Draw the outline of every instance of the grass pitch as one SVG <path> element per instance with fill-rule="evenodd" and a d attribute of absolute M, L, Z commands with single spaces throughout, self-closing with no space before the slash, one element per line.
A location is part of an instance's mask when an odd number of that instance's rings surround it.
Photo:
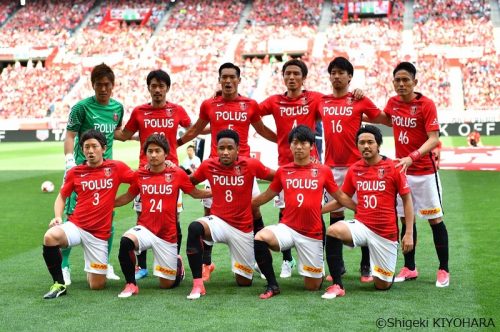
<path fill-rule="evenodd" d="M 159 290 L 156 278 L 150 276 L 138 282 L 140 295 L 126 299 L 116 298 L 124 286 L 124 281 L 110 281 L 104 291 L 90 291 L 86 283 L 81 247 L 74 248 L 71 257 L 73 285 L 69 286 L 67 296 L 48 301 L 41 299 L 52 283 L 43 261 L 41 246 L 44 233 L 53 214 L 53 202 L 57 193 L 42 194 L 39 187 L 44 180 L 52 180 L 58 188 L 61 183 L 63 163 L 62 143 L 28 143 L 8 144 L 0 143 L 0 200 L 2 207 L 0 222 L 2 226 L 0 260 L 1 267 L 0 331 L 114 331 L 166 329 L 201 331 L 212 330 L 271 331 L 337 330 L 356 331 L 377 330 L 377 324 L 401 321 L 397 330 L 408 329 L 409 320 L 427 321 L 427 328 L 442 330 L 438 318 L 455 319 L 451 327 L 474 327 L 472 319 L 491 318 L 496 327 L 500 326 L 499 302 L 500 286 L 496 279 L 499 274 L 498 253 L 498 216 L 500 212 L 496 184 L 500 179 L 500 173 L 481 172 L 441 171 L 441 178 L 443 183 L 445 218 L 449 233 L 451 282 L 449 288 L 439 289 L 434 286 L 438 265 L 429 225 L 421 219 L 417 222 L 419 237 L 416 260 L 420 275 L 416 281 L 395 284 L 389 292 L 375 292 L 373 286 L 359 283 L 359 267 L 360 251 L 344 249 L 344 254 L 348 273 L 345 277 L 346 297 L 328 301 L 320 298 L 322 292 L 306 292 L 302 286 L 303 282 L 295 270 L 292 279 L 278 280 L 283 294 L 266 301 L 259 300 L 257 296 L 263 289 L 265 282 L 256 276 L 252 287 L 240 288 L 236 286 L 230 270 L 227 246 L 220 244 L 214 247 L 213 260 L 217 267 L 210 282 L 206 284 L 207 295 L 196 302 L 185 300 L 191 288 L 191 275 L 188 267 L 185 281 L 175 290 Z M 123 232 L 135 224 L 135 217 L 131 206 L 117 209 L 115 221 L 115 242 L 111 260 L 117 274 L 121 275 L 117 258 L 119 239 Z M 203 214 L 200 202 L 184 196 L 185 210 L 181 215 L 183 234 L 182 254 L 186 265 L 185 244 L 189 222 Z M 118 143 L 115 157 L 136 166 L 138 147 L 136 142 Z M 265 224 L 277 223 L 277 210 L 268 204 L 262 208 Z M 281 255 L 273 254 L 275 269 L 279 273 Z M 399 254 L 398 269 L 402 266 L 402 255 Z M 152 256 L 149 251 L 148 262 L 152 266 Z M 458 326 L 456 318 L 461 319 L 462 325 Z M 268 184 L 261 184 L 261 189 L 265 189 Z"/>

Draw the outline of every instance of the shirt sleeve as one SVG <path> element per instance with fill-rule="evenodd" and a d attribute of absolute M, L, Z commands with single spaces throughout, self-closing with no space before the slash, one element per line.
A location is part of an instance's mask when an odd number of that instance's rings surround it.
<path fill-rule="evenodd" d="M 265 179 L 270 173 L 270 169 L 264 165 L 258 160 L 254 159 L 250 159 L 254 164 L 255 170 L 255 174 L 257 178 L 261 179 Z"/>
<path fill-rule="evenodd" d="M 269 188 L 270 189 L 273 191 L 278 193 L 282 191 L 283 190 L 281 181 L 282 173 L 282 168 L 278 168 L 273 180 L 270 185 Z"/>
<path fill-rule="evenodd" d="M 74 173 L 75 167 L 73 167 L 66 173 L 66 177 L 63 185 L 60 190 L 60 194 L 65 198 L 69 197 L 74 190 Z"/>
<path fill-rule="evenodd" d="M 389 99 L 384 109 L 384 113 L 389 114 L 387 115 L 392 115 L 392 99 Z"/>
<path fill-rule="evenodd" d="M 184 108 L 182 106 L 178 106 L 178 110 L 179 118 L 180 118 L 179 123 L 183 128 L 187 128 L 191 126 L 192 124 L 191 120 Z"/>
<path fill-rule="evenodd" d="M 438 120 L 436 107 L 433 101 L 431 100 L 427 100 L 425 104 L 422 106 L 424 107 L 423 112 L 425 119 L 425 124 L 426 132 L 437 131 L 439 131 L 439 122 Z"/>
<path fill-rule="evenodd" d="M 342 187 L 342 191 L 352 197 L 354 194 L 356 190 L 356 189 L 353 184 L 353 174 L 352 167 L 350 167 L 347 171 Z"/>
<path fill-rule="evenodd" d="M 138 109 L 136 108 L 135 107 L 131 114 L 130 118 L 124 128 L 133 133 L 135 133 L 139 130 L 138 119 L 137 120 Z"/>
<path fill-rule="evenodd" d="M 324 175 L 325 180 L 324 182 L 324 186 L 327 192 L 330 193 L 334 193 L 338 191 L 340 189 L 339 188 L 335 182 L 334 179 L 333 175 L 330 169 L 326 167 L 322 167 L 322 169 L 321 169 Z"/>
<path fill-rule="evenodd" d="M 85 117 L 85 110 L 84 106 L 80 103 L 76 103 L 72 108 L 70 112 L 66 129 L 70 131 L 77 132 L 79 132 L 80 128 L 84 121 Z"/>
<path fill-rule="evenodd" d="M 120 112 L 119 121 L 117 123 L 117 127 L 115 128 L 121 128 L 123 121 L 124 113 L 124 111 L 125 113 L 124 108 L 122 104 L 120 104 Z"/>
<path fill-rule="evenodd" d="M 261 117 L 272 114 L 272 98 L 274 97 L 269 97 L 259 104 L 259 114 Z"/>
<path fill-rule="evenodd" d="M 396 180 L 397 189 L 400 196 L 403 195 L 410 193 L 410 187 L 407 181 L 407 179 L 405 173 L 400 171 L 396 169 L 394 169 Z"/>
<path fill-rule="evenodd" d="M 250 122 L 253 123 L 257 122 L 261 120 L 259 104 L 258 106 L 257 102 L 252 100 L 252 101 L 250 104 L 252 111 L 250 119 Z"/>
<path fill-rule="evenodd" d="M 206 168 L 207 170 L 207 162 L 203 161 L 200 166 L 195 172 L 192 176 L 198 183 L 202 182 L 207 179 L 205 173 Z"/>
<path fill-rule="evenodd" d="M 120 180 L 121 183 L 129 183 L 129 184 L 134 182 L 137 176 L 135 172 L 128 166 L 122 162 L 117 162 Z"/>
<path fill-rule="evenodd" d="M 199 118 L 205 121 L 206 121 L 210 122 L 209 113 L 209 109 L 210 105 L 208 101 L 205 101 L 201 104 L 200 109 Z"/>
<path fill-rule="evenodd" d="M 131 184 L 128 190 L 128 193 L 132 194 L 130 195 L 136 196 L 140 193 L 139 184 L 137 180 L 138 180 L 138 177 L 136 177 L 135 181 L 132 183 Z"/>
<path fill-rule="evenodd" d="M 365 97 L 361 100 L 362 104 L 362 112 L 367 115 L 369 119 L 373 119 L 380 115 L 381 111 L 373 102 L 372 100 L 366 97 Z"/>

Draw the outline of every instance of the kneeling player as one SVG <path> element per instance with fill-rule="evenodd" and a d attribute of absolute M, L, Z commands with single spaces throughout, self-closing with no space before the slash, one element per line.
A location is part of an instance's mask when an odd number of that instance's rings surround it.
<path fill-rule="evenodd" d="M 403 253 L 413 249 L 413 208 L 410 191 L 405 174 L 395 167 L 395 162 L 379 154 L 379 149 L 382 142 L 382 136 L 380 130 L 373 126 L 368 125 L 359 129 L 356 136 L 357 146 L 363 158 L 355 163 L 348 170 L 342 188 L 347 195 L 352 196 L 356 193 L 358 198 L 358 205 L 354 220 L 342 220 L 332 225 L 327 229 L 326 244 L 326 258 L 334 284 L 327 288 L 321 298 L 330 299 L 346 295 L 341 276 L 343 243 L 351 247 L 368 246 L 370 255 L 370 262 L 373 275 L 375 288 L 381 290 L 386 290 L 390 288 L 393 282 L 397 259 L 398 239 L 398 232 L 396 214 L 396 199 L 398 192 L 403 200 L 403 205 L 407 224 L 406 232 L 402 240 Z M 340 206 L 334 201 L 323 206 L 323 213 L 335 210 Z"/>
<path fill-rule="evenodd" d="M 187 254 L 193 277 L 193 288 L 187 299 L 197 299 L 206 293 L 202 276 L 203 241 L 225 243 L 229 246 L 232 270 L 235 274 L 236 282 L 239 286 L 250 286 L 252 282 L 253 270 L 255 262 L 253 244 L 253 223 L 251 201 L 253 185 L 255 177 L 271 181 L 275 172 L 266 167 L 259 161 L 255 159 L 239 156 L 239 134 L 231 129 L 221 130 L 217 135 L 217 150 L 218 158 L 211 158 L 204 161 L 192 176 L 192 182 L 196 184 L 208 179 L 213 195 L 211 210 L 211 215 L 203 217 L 191 223 L 188 229 Z"/>
<path fill-rule="evenodd" d="M 310 154 L 315 142 L 315 136 L 311 129 L 304 125 L 299 125 L 290 132 L 288 139 L 293 156 L 294 162 L 279 167 L 275 177 L 266 192 L 252 200 L 252 205 L 259 206 L 266 203 L 283 190 L 285 202 L 283 216 L 279 224 L 266 227 L 256 234 L 254 244 L 256 260 L 260 269 L 265 276 L 268 282 L 266 289 L 260 296 L 261 299 L 267 299 L 281 292 L 278 285 L 272 264 L 272 257 L 269 249 L 276 251 L 281 251 L 296 247 L 298 255 L 298 271 L 304 277 L 305 289 L 310 290 L 319 290 L 323 279 L 323 221 L 321 217 L 321 207 L 324 189 L 345 206 L 351 209 L 355 210 L 355 203 L 337 187 L 328 166 L 311 162 Z"/>
<path fill-rule="evenodd" d="M 195 198 L 206 198 L 211 196 L 211 192 L 195 188 L 184 171 L 178 167 L 166 167 L 165 161 L 169 151 L 169 145 L 164 136 L 159 134 L 153 134 L 147 138 L 142 149 L 146 156 L 149 167 L 139 169 L 136 173 L 136 179 L 127 192 L 116 199 L 115 206 L 121 206 L 127 204 L 140 193 L 143 207 L 136 226 L 126 231 L 120 242 L 119 261 L 126 280 L 125 288 L 117 297 L 129 297 L 139 292 L 135 276 L 135 258 L 134 251 L 138 253 L 152 248 L 154 257 L 154 275 L 159 277 L 160 288 L 171 288 L 177 286 L 184 277 L 184 271 L 180 257 L 177 253 L 177 197 L 179 193 L 179 189 Z"/>
<path fill-rule="evenodd" d="M 91 289 L 100 289 L 105 288 L 108 259 L 108 245 L 107 241 L 111 233 L 113 207 L 116 193 L 121 183 L 131 183 L 134 178 L 134 173 L 128 166 L 119 161 L 102 159 L 107 144 L 106 137 L 100 132 L 92 129 L 87 131 L 81 136 L 80 143 L 86 159 L 84 163 L 69 170 L 66 176 L 65 182 L 55 202 L 54 207 L 55 218 L 49 224 L 50 229 L 46 232 L 44 237 L 43 256 L 54 283 L 49 292 L 44 295 L 44 299 L 52 299 L 66 294 L 61 265 L 62 258 L 60 248 L 72 247 L 81 244 L 83 248 L 87 278 Z M 78 195 L 78 203 L 73 214 L 69 215 L 67 223 L 62 224 L 62 217 L 66 198 L 70 196 L 73 191 Z"/>

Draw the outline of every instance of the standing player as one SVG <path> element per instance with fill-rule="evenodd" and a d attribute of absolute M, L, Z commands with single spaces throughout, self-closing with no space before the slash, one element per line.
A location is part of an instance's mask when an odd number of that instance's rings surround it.
<path fill-rule="evenodd" d="M 108 144 L 104 153 L 104 159 L 112 159 L 113 155 L 113 144 L 114 132 L 118 130 L 121 126 L 124 112 L 122 104 L 111 98 L 112 92 L 115 82 L 115 75 L 111 68 L 103 63 L 93 68 L 91 75 L 91 83 L 95 92 L 94 96 L 81 100 L 72 107 L 68 120 L 66 137 L 64 143 L 64 149 L 66 164 L 66 172 L 76 165 L 80 165 L 85 161 L 85 157 L 79 143 L 80 136 L 86 131 L 90 129 L 96 129 L 104 134 Z M 64 277 L 66 285 L 71 285 L 69 258 L 70 252 L 70 246 L 62 251 L 63 259 L 62 264 Z M 64 211 L 68 219 L 75 209 L 77 197 L 75 192 L 68 197 Z M 108 263 L 107 278 L 110 279 L 119 280 L 119 278 L 115 273 L 112 265 Z M 111 252 L 114 230 L 113 224 L 111 230 L 111 235 L 108 240 L 108 253 Z"/>
<path fill-rule="evenodd" d="M 443 215 L 441 197 L 442 193 L 439 175 L 431 152 L 437 145 L 439 141 L 439 125 L 436 108 L 433 101 L 414 90 L 417 83 L 415 66 L 408 62 L 400 62 L 393 71 L 393 83 L 397 95 L 389 99 L 384 111 L 388 115 L 393 127 L 396 151 L 396 157 L 400 159 L 398 166 L 402 166 L 402 171 L 406 173 L 411 190 L 416 215 L 428 221 L 431 227 L 435 246 L 439 262 L 436 285 L 438 287 L 445 287 L 449 285 L 448 252 L 448 233 L 442 217 Z M 394 282 L 416 279 L 418 275 L 415 263 L 415 248 L 404 255 L 405 263 Z M 404 215 L 398 203 L 398 214 L 403 222 L 402 235 L 406 232 Z M 416 245 L 417 232 L 414 224 L 413 237 Z"/>
<path fill-rule="evenodd" d="M 272 180 L 275 171 L 269 169 L 256 159 L 239 156 L 239 135 L 233 130 L 226 129 L 219 132 L 216 137 L 218 158 L 210 158 L 204 161 L 192 176 L 193 183 L 199 183 L 208 179 L 213 195 L 213 203 L 211 207 L 211 215 L 200 218 L 189 225 L 186 251 L 193 277 L 193 288 L 187 299 L 197 299 L 206 293 L 202 277 L 203 241 L 226 243 L 230 250 L 232 270 L 235 274 L 236 282 L 239 286 L 250 286 L 252 282 L 253 270 L 255 263 L 253 245 L 254 228 L 253 226 L 251 205 L 252 189 L 256 177 L 261 179 Z"/>
<path fill-rule="evenodd" d="M 106 138 L 102 133 L 94 129 L 90 129 L 81 135 L 79 144 L 87 161 L 71 169 L 67 172 L 64 183 L 54 205 L 54 212 L 55 216 L 49 224 L 50 229 L 44 234 L 43 256 L 54 283 L 49 292 L 44 295 L 44 299 L 52 299 L 67 294 L 61 266 L 62 260 L 60 248 L 72 247 L 81 244 L 83 248 L 88 283 L 91 289 L 101 289 L 105 287 L 108 264 L 108 245 L 107 241 L 111 235 L 113 207 L 116 193 L 121 183 L 131 183 L 134 178 L 133 171 L 121 161 L 107 160 L 103 157 L 107 148 Z M 78 203 L 66 222 L 62 225 L 62 216 L 65 205 L 65 201 L 74 191 L 78 196 Z"/>
<path fill-rule="evenodd" d="M 336 57 L 329 64 L 327 69 L 332 87 L 332 94 L 324 96 L 320 103 L 320 113 L 323 121 L 325 134 L 325 164 L 331 168 L 336 182 L 340 187 L 342 185 L 348 168 L 362 157 L 356 146 L 356 133 L 359 129 L 364 115 L 374 121 L 378 120 L 383 116 L 380 111 L 369 98 L 364 97 L 357 100 L 349 90 L 349 85 L 354 73 L 353 65 L 345 57 Z M 362 246 L 362 257 L 360 265 L 361 282 L 370 282 L 374 279 L 371 276 L 368 247 Z M 344 207 L 330 213 L 330 225 L 344 219 Z M 325 202 L 332 200 L 331 196 L 325 193 Z M 344 264 L 342 270 L 345 271 Z"/>
<path fill-rule="evenodd" d="M 135 181 L 126 193 L 116 199 L 115 206 L 121 206 L 127 204 L 140 194 L 142 199 L 144 208 L 139 217 L 137 226 L 126 231 L 121 240 L 120 245 L 119 257 L 121 268 L 126 280 L 125 288 L 117 297 L 129 297 L 139 292 L 134 273 L 135 263 L 134 251 L 137 253 L 152 248 L 154 256 L 154 275 L 159 277 L 160 288 L 171 288 L 177 286 L 184 277 L 184 269 L 181 261 L 178 257 L 177 240 L 177 196 L 180 189 L 195 198 L 203 198 L 212 196 L 210 192 L 195 188 L 184 171 L 177 167 L 171 168 L 165 165 L 166 158 L 169 154 L 169 146 L 165 136 L 161 134 L 153 134 L 144 142 L 143 153 L 146 155 L 149 167 L 139 169 L 136 173 Z"/>
<path fill-rule="evenodd" d="M 185 173 L 192 174 L 200 166 L 201 162 L 200 158 L 195 154 L 195 148 L 193 145 L 189 145 L 186 150 L 187 154 L 186 158 L 182 161 L 181 167 L 187 172 Z"/>
<path fill-rule="evenodd" d="M 398 241 L 398 229 L 395 203 L 397 195 L 401 196 L 407 224 L 406 231 L 402 239 L 403 252 L 407 252 L 413 249 L 413 208 L 409 186 L 404 173 L 397 169 L 394 161 L 380 155 L 380 147 L 382 143 L 382 135 L 379 129 L 370 125 L 358 129 L 356 136 L 357 147 L 363 159 L 356 162 L 348 169 L 342 188 L 345 193 L 351 197 L 356 193 L 359 201 L 354 220 L 336 222 L 327 229 L 326 246 L 326 258 L 333 280 L 333 285 L 328 287 L 322 298 L 329 299 L 344 296 L 345 292 L 341 277 L 343 243 L 351 247 L 368 245 L 375 289 L 386 290 L 391 287 L 396 269 Z M 323 212 L 331 211 L 340 205 L 336 202 L 330 202 L 323 207 Z"/>
<path fill-rule="evenodd" d="M 272 256 L 269 250 L 280 251 L 284 249 L 289 249 L 295 246 L 298 254 L 298 265 L 299 273 L 304 276 L 304 282 L 306 290 L 318 290 L 322 284 L 323 276 L 323 248 L 324 228 L 321 216 L 321 208 L 324 189 L 328 192 L 342 204 L 354 210 L 356 204 L 336 186 L 330 170 L 327 166 L 312 162 L 310 156 L 315 140 L 314 132 L 305 125 L 299 125 L 290 132 L 289 137 L 290 148 L 294 157 L 294 162 L 279 167 L 273 181 L 265 192 L 252 200 L 252 205 L 259 206 L 266 203 L 283 190 L 284 192 L 285 206 L 280 224 L 265 227 L 256 234 L 254 243 L 255 253 L 255 258 L 261 271 L 268 281 L 265 292 L 260 295 L 260 299 L 267 299 L 280 293 L 272 263 Z"/>
<path fill-rule="evenodd" d="M 201 104 L 199 118 L 192 127 L 187 130 L 183 137 L 179 138 L 178 144 L 181 145 L 191 140 L 201 133 L 206 126 L 210 123 L 211 139 L 211 150 L 210 157 L 217 157 L 217 141 L 216 137 L 218 132 L 225 129 L 231 129 L 237 132 L 239 136 L 239 155 L 245 157 L 250 157 L 250 148 L 248 143 L 249 128 L 251 124 L 259 134 L 272 142 L 276 142 L 276 134 L 264 125 L 259 114 L 259 106 L 255 100 L 238 95 L 238 87 L 241 81 L 240 73 L 240 68 L 232 63 L 224 63 L 219 68 L 219 82 L 221 86 L 221 95 L 206 100 Z M 215 268 L 211 261 L 211 248 L 208 244 L 205 249 L 204 266 L 204 277 L 205 281 L 209 279 L 210 274 Z M 264 225 L 261 214 L 259 209 L 255 209 L 253 213 L 255 229 L 261 229 Z M 257 183 L 255 181 L 253 196 L 257 195 L 259 191 Z M 209 209 L 211 204 L 210 200 L 206 200 L 203 205 Z"/>
<path fill-rule="evenodd" d="M 115 133 L 115 138 L 119 140 L 124 141 L 131 139 L 134 134 L 138 132 L 141 145 L 139 160 L 139 168 L 143 168 L 147 163 L 147 157 L 143 147 L 148 137 L 153 134 L 159 134 L 164 135 L 168 143 L 171 148 L 166 159 L 177 165 L 179 165 L 176 148 L 177 131 L 179 126 L 186 128 L 191 127 L 191 121 L 183 107 L 167 101 L 166 97 L 171 85 L 171 80 L 169 74 L 162 70 L 154 70 L 149 73 L 146 79 L 147 86 L 151 97 L 151 103 L 138 106 L 132 111 L 131 116 L 124 128 Z M 148 272 L 146 262 L 146 250 L 138 256 L 139 268 L 136 275 L 137 280 L 141 279 L 147 276 Z M 140 195 L 138 196 L 134 202 L 134 208 L 139 215 L 142 211 Z M 179 251 L 181 246 L 182 238 L 181 229 L 179 225 L 177 243 Z M 179 193 L 178 212 L 182 210 L 182 195 Z"/>

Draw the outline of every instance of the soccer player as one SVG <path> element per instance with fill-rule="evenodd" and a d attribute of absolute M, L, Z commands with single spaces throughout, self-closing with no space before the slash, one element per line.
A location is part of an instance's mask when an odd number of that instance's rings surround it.
<path fill-rule="evenodd" d="M 195 188 L 184 171 L 177 167 L 167 167 L 164 162 L 169 154 L 170 147 L 165 136 L 161 134 L 154 134 L 146 139 L 143 148 L 143 152 L 146 156 L 149 168 L 141 168 L 137 171 L 135 180 L 126 193 L 118 197 L 115 202 L 115 206 L 121 206 L 127 204 L 140 194 L 142 199 L 144 208 L 138 219 L 138 225 L 125 232 L 120 242 L 119 261 L 126 280 L 125 288 L 117 297 L 129 297 L 139 292 L 134 272 L 135 266 L 135 257 L 134 252 L 144 252 L 148 249 L 153 249 L 154 261 L 153 274 L 159 277 L 160 288 L 172 288 L 178 285 L 184 276 L 184 269 L 182 265 L 182 260 L 178 258 L 177 241 L 177 197 L 180 189 L 195 198 L 211 197 L 211 192 Z"/>
<path fill-rule="evenodd" d="M 227 129 L 231 129 L 237 132 L 239 136 L 239 155 L 245 157 L 250 157 L 250 148 L 248 143 L 249 128 L 251 124 L 259 134 L 268 140 L 275 142 L 277 139 L 276 134 L 264 125 L 259 114 L 259 106 L 255 100 L 239 95 L 238 91 L 238 87 L 241 81 L 241 73 L 240 68 L 232 63 L 224 63 L 219 68 L 219 83 L 221 86 L 221 95 L 206 100 L 201 104 L 199 118 L 192 127 L 188 129 L 184 135 L 178 139 L 178 146 L 194 139 L 198 134 L 202 133 L 205 127 L 210 123 L 211 141 L 211 150 L 210 157 L 217 157 L 217 133 L 222 130 Z M 211 247 L 207 244 L 204 253 L 204 279 L 208 281 L 210 273 L 214 270 L 215 266 L 211 261 Z M 255 228 L 260 229 L 264 225 L 261 214 L 259 209 L 255 209 L 253 213 Z M 211 200 L 209 199 L 203 202 L 207 212 L 211 205 Z M 260 193 L 257 183 L 255 182 L 253 190 L 254 196 Z"/>
<path fill-rule="evenodd" d="M 299 272 L 304 278 L 304 285 L 307 290 L 318 290 L 322 284 L 323 276 L 323 247 L 324 229 L 321 214 L 321 206 L 323 198 L 323 190 L 327 191 L 342 204 L 354 210 L 356 204 L 336 186 L 330 170 L 327 166 L 312 162 L 310 156 L 315 140 L 314 132 L 308 127 L 304 125 L 299 125 L 290 132 L 289 137 L 290 148 L 294 157 L 294 161 L 278 168 L 275 177 L 267 190 L 252 200 L 252 205 L 259 206 L 269 201 L 283 190 L 284 192 L 285 206 L 281 222 L 276 225 L 267 226 L 256 234 L 254 244 L 255 258 L 261 271 L 266 278 L 268 283 L 264 292 L 260 295 L 260 299 L 267 299 L 280 293 L 280 289 L 276 279 L 272 263 L 272 256 L 269 250 L 279 251 L 296 247 L 298 255 L 298 266 Z"/>
<path fill-rule="evenodd" d="M 193 145 L 189 145 L 186 150 L 187 154 L 186 158 L 183 161 L 181 165 L 182 167 L 186 172 L 186 173 L 191 174 L 200 166 L 201 162 L 200 158 L 195 154 L 195 148 Z"/>
<path fill-rule="evenodd" d="M 97 290 L 105 287 L 108 264 L 108 240 L 111 235 L 113 209 L 116 193 L 121 183 L 131 183 L 134 178 L 133 171 L 126 165 L 119 161 L 110 160 L 103 158 L 107 148 L 106 136 L 93 128 L 80 135 L 79 144 L 86 159 L 84 163 L 72 168 L 67 172 L 64 183 L 54 205 L 54 216 L 49 225 L 49 230 L 44 234 L 43 257 L 54 282 L 49 292 L 44 295 L 44 299 L 52 299 L 67 294 L 61 266 L 62 260 L 60 248 L 72 247 L 81 244 L 83 248 L 87 278 L 90 288 Z M 68 221 L 62 224 L 62 217 L 65 205 L 65 201 L 74 191 L 78 196 L 78 202 L 72 214 L 68 215 Z"/>
<path fill-rule="evenodd" d="M 397 96 L 390 98 L 384 110 L 393 126 L 396 154 L 403 172 L 406 172 L 408 181 L 412 192 L 415 214 L 428 221 L 432 230 L 435 248 L 439 260 L 436 287 L 445 287 L 449 285 L 448 252 L 448 233 L 444 222 L 441 197 L 442 193 L 439 175 L 431 152 L 437 145 L 439 141 L 439 124 L 435 105 L 432 100 L 415 91 L 417 83 L 415 66 L 408 62 L 400 62 L 393 71 L 393 83 Z M 415 263 L 415 248 L 404 255 L 405 264 L 396 278 L 395 282 L 415 279 L 419 276 Z M 398 214 L 403 222 L 402 235 L 406 232 L 404 215 L 400 204 L 398 204 Z M 415 224 L 413 224 L 414 243 L 416 244 L 417 234 Z"/>
<path fill-rule="evenodd" d="M 192 182 L 196 184 L 208 179 L 212 190 L 213 198 L 211 209 L 211 215 L 200 218 L 189 225 L 186 251 L 193 277 L 193 288 L 187 299 L 197 299 L 206 294 L 204 283 L 202 277 L 203 241 L 226 243 L 229 247 L 232 270 L 235 275 L 236 283 L 240 286 L 250 286 L 252 282 L 253 270 L 255 264 L 253 244 L 254 230 L 251 205 L 252 189 L 256 177 L 271 181 L 274 175 L 274 171 L 266 167 L 259 160 L 239 155 L 239 136 L 237 132 L 229 129 L 224 129 L 218 133 L 216 138 L 218 158 L 210 158 L 204 161 L 192 176 Z"/>
<path fill-rule="evenodd" d="M 325 164 L 331 168 L 336 184 L 342 186 L 347 170 L 350 166 L 360 159 L 361 155 L 356 145 L 356 133 L 359 129 L 364 115 L 374 121 L 380 120 L 382 116 L 381 112 L 369 98 L 365 97 L 357 99 L 348 89 L 354 73 L 354 66 L 345 57 L 336 57 L 329 64 L 327 69 L 332 87 L 332 94 L 323 96 L 320 102 L 320 113 L 323 121 L 325 134 Z M 362 257 L 360 265 L 361 282 L 369 282 L 373 280 L 371 276 L 368 247 L 362 246 Z M 330 213 L 330 225 L 344 219 L 344 207 Z M 331 196 L 325 193 L 325 202 L 332 200 Z M 342 266 L 344 273 L 346 267 Z"/>
<path fill-rule="evenodd" d="M 353 220 L 342 220 L 333 224 L 327 229 L 326 244 L 326 258 L 334 284 L 327 288 L 321 298 L 330 299 L 346 295 L 342 281 L 342 249 L 343 244 L 353 247 L 360 246 L 368 246 L 375 288 L 379 290 L 386 290 L 391 287 L 396 269 L 398 242 L 398 232 L 395 202 L 397 194 L 401 196 L 407 225 L 402 241 L 403 252 L 409 252 L 413 247 L 413 209 L 410 191 L 405 175 L 395 166 L 396 162 L 379 154 L 382 141 L 382 135 L 379 129 L 374 126 L 368 125 L 359 129 L 356 135 L 357 148 L 362 155 L 362 159 L 356 162 L 348 169 L 341 189 L 351 197 L 356 193 L 358 198 L 357 209 Z M 335 209 L 340 205 L 334 201 L 325 205 L 322 211 L 327 212 Z"/>
<path fill-rule="evenodd" d="M 142 148 L 150 135 L 158 133 L 164 135 L 169 145 L 170 149 L 166 159 L 177 165 L 179 165 L 176 148 L 177 131 L 179 126 L 186 128 L 191 127 L 191 120 L 182 106 L 167 101 L 166 96 L 170 89 L 171 83 L 171 78 L 164 70 L 153 70 L 148 74 L 146 79 L 147 87 L 151 97 L 151 102 L 135 107 L 132 112 L 129 120 L 123 129 L 115 132 L 115 139 L 122 141 L 130 140 L 137 131 L 141 145 L 139 156 L 139 168 L 143 168 L 147 163 L 147 157 L 144 149 Z M 138 255 L 138 269 L 136 275 L 137 280 L 141 279 L 147 276 L 148 272 L 146 260 L 146 250 Z M 139 216 L 142 210 L 142 204 L 140 196 L 137 196 L 134 202 L 134 208 Z M 182 235 L 180 226 L 179 225 L 177 243 L 179 251 L 182 241 Z M 178 194 L 178 212 L 182 211 L 182 194 Z"/>
<path fill-rule="evenodd" d="M 105 159 L 112 159 L 113 155 L 113 144 L 114 132 L 121 127 L 124 110 L 122 104 L 112 98 L 111 97 L 115 82 L 115 77 L 114 73 L 110 67 L 103 63 L 93 68 L 91 72 L 91 82 L 95 95 L 82 100 L 77 103 L 72 107 L 68 120 L 66 137 L 64 143 L 64 150 L 66 163 L 65 174 L 73 167 L 81 164 L 85 161 L 85 157 L 79 143 L 80 136 L 86 131 L 90 129 L 95 129 L 105 134 L 107 145 L 104 156 Z M 62 264 L 64 277 L 66 285 L 71 285 L 69 257 L 70 253 L 70 246 L 66 249 L 62 250 L 63 259 Z M 68 219 L 73 212 L 77 201 L 76 193 L 68 197 L 64 211 Z M 108 263 L 107 274 L 108 279 L 120 280 L 115 273 L 112 265 Z M 108 253 L 111 252 L 114 230 L 114 226 L 112 226 L 111 235 L 108 240 Z"/>

